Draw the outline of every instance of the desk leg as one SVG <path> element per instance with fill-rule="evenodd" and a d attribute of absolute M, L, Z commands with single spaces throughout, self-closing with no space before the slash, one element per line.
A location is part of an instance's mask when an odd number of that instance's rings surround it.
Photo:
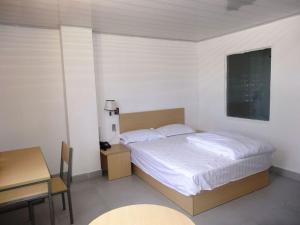
<path fill-rule="evenodd" d="M 48 197 L 49 203 L 50 217 L 51 225 L 55 225 L 55 221 L 54 210 L 53 206 L 52 193 L 51 186 L 51 182 L 49 179 L 48 184 Z"/>

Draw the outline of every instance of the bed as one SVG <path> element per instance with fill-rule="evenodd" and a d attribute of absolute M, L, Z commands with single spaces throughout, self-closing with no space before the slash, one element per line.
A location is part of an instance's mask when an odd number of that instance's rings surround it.
<path fill-rule="evenodd" d="M 178 135 L 176 136 L 144 143 L 132 143 L 125 146 L 131 150 L 131 154 L 133 167 L 133 172 L 138 176 L 178 205 L 192 215 L 196 215 L 202 212 L 264 187 L 269 184 L 268 168 L 271 166 L 271 154 L 264 154 L 234 161 L 230 160 L 224 160 L 224 157 L 219 157 L 206 152 L 199 155 L 199 151 L 185 141 L 187 135 Z M 120 116 L 120 133 L 137 129 L 156 128 L 165 125 L 176 123 L 184 123 L 184 108 L 122 114 Z"/>

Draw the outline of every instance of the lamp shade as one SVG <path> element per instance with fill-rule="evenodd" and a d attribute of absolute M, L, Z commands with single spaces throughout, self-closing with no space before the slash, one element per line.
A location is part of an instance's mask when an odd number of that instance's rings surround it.
<path fill-rule="evenodd" d="M 115 111 L 117 108 L 117 104 L 115 100 L 106 100 L 104 110 L 111 111 Z"/>

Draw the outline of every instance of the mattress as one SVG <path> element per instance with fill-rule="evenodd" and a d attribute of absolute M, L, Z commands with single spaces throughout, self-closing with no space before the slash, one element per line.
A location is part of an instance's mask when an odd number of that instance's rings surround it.
<path fill-rule="evenodd" d="M 162 139 L 150 141 L 131 143 L 126 145 L 131 151 L 131 161 L 146 173 L 154 178 L 166 186 L 184 195 L 188 196 L 195 195 L 204 190 L 211 190 L 230 182 L 235 181 L 268 169 L 271 165 L 272 153 L 267 153 L 238 160 L 234 160 L 217 155 L 208 151 L 202 150 L 198 147 L 190 143 L 186 139 L 187 135 L 179 135 Z"/>

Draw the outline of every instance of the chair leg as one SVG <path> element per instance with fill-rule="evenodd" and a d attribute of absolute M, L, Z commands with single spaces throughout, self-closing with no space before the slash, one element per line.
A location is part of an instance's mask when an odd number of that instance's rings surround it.
<path fill-rule="evenodd" d="M 29 220 L 32 221 L 32 214 L 30 204 L 28 201 L 28 210 Z"/>
<path fill-rule="evenodd" d="M 34 208 L 32 202 L 29 202 L 28 205 L 29 210 L 29 214 L 30 220 L 32 225 L 35 225 Z"/>
<path fill-rule="evenodd" d="M 66 208 L 65 203 L 65 198 L 64 193 L 61 193 L 62 200 L 63 210 L 67 209 Z"/>
<path fill-rule="evenodd" d="M 74 221 L 73 216 L 72 203 L 70 189 L 68 189 L 67 192 L 68 202 L 69 206 L 70 220 L 70 221 L 72 225 Z"/>

